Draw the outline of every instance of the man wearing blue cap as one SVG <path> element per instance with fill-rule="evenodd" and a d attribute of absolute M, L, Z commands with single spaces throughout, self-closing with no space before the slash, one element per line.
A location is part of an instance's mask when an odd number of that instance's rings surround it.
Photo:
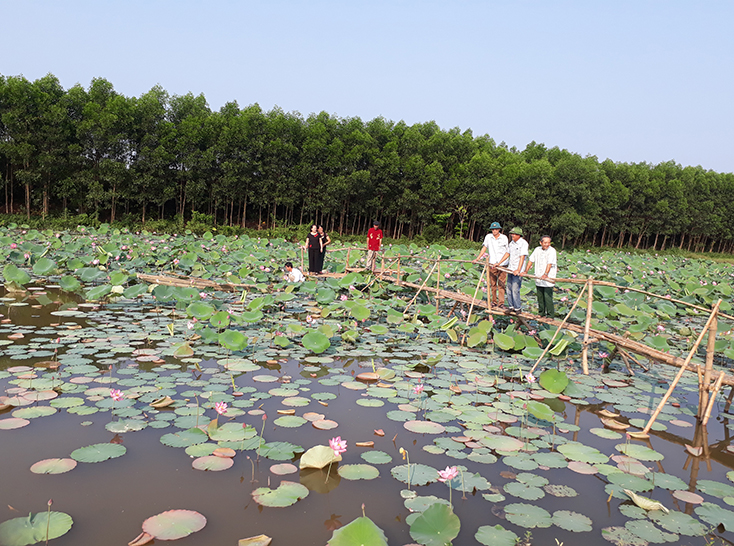
<path fill-rule="evenodd" d="M 480 254 L 474 261 L 474 263 L 480 261 L 487 252 L 490 265 L 489 275 L 490 281 L 490 297 L 492 306 L 503 307 L 505 303 L 505 290 L 507 273 L 503 271 L 498 270 L 496 266 L 506 267 L 509 262 L 509 258 L 501 262 L 501 258 L 508 252 L 509 246 L 509 242 L 507 236 L 501 233 L 501 226 L 499 222 L 493 222 L 490 226 L 490 231 L 485 238 L 483 244 Z"/>

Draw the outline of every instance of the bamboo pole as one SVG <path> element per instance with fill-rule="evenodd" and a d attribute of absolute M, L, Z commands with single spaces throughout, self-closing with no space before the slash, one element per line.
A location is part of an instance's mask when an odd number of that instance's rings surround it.
<path fill-rule="evenodd" d="M 677 373 L 668 390 L 663 397 L 656 409 L 651 416 L 642 433 L 648 434 L 653 424 L 662 410 L 665 404 L 672 394 L 673 391 L 680 380 L 687 367 L 708 329 L 712 321 L 715 318 L 722 300 L 720 298 L 715 305 L 710 316 L 685 360 L 678 373 Z"/>
<path fill-rule="evenodd" d="M 588 360 L 588 353 L 589 339 L 590 325 L 592 313 L 593 293 L 593 278 L 590 277 L 587 282 L 588 291 L 587 304 L 586 319 L 584 329 L 584 341 L 582 353 L 582 370 L 584 375 L 589 375 Z"/>
<path fill-rule="evenodd" d="M 436 313 L 437 315 L 439 310 L 440 292 L 440 260 L 436 262 L 438 266 L 437 269 L 437 285 L 436 290 L 437 290 L 435 298 L 436 298 Z"/>
<path fill-rule="evenodd" d="M 492 307 L 491 304 L 491 281 L 490 274 L 489 255 L 487 255 L 485 269 L 486 274 L 487 294 L 487 309 L 491 312 Z"/>
<path fill-rule="evenodd" d="M 414 303 L 420 293 L 423 289 L 426 283 L 430 278 L 433 272 L 438 264 L 438 260 L 437 260 L 433 267 L 412 299 L 408 304 L 404 310 L 403 313 L 407 312 L 408 308 Z"/>
<path fill-rule="evenodd" d="M 301 250 L 300 255 L 301 253 L 301 272 L 305 271 L 304 270 L 304 248 L 302 247 L 299 249 Z"/>
<path fill-rule="evenodd" d="M 708 405 L 710 382 L 711 384 L 711 373 L 713 369 L 713 364 L 715 353 L 715 346 L 718 320 L 714 317 L 709 327 L 706 352 L 705 367 L 703 377 L 703 381 L 699 383 L 699 419 L 703 419 L 705 410 Z"/>
<path fill-rule="evenodd" d="M 477 294 L 486 270 L 487 266 L 485 265 L 483 270 L 480 276 L 471 302 L 469 311 L 466 322 L 466 326 L 468 326 L 471 318 L 472 313 L 476 299 Z"/>
<path fill-rule="evenodd" d="M 345 272 L 347 272 L 349 267 L 349 262 L 350 254 L 351 248 L 347 249 L 347 253 L 345 267 Z"/>
<path fill-rule="evenodd" d="M 545 355 L 552 346 L 553 342 L 557 336 L 560 331 L 566 323 L 568 319 L 580 300 L 584 293 L 584 290 L 582 289 L 579 294 L 571 308 L 561 323 L 557 328 L 553 336 L 547 345 L 538 359 L 532 367 L 529 373 L 532 373 L 543 359 Z"/>
<path fill-rule="evenodd" d="M 399 286 L 401 286 L 401 259 L 399 256 L 397 259 L 397 283 L 395 283 Z"/>
<path fill-rule="evenodd" d="M 722 374 L 717 379 L 715 383 L 702 421 L 702 425 L 706 426 L 710 417 L 714 405 L 716 400 L 716 397 L 721 387 L 724 375 Z"/>

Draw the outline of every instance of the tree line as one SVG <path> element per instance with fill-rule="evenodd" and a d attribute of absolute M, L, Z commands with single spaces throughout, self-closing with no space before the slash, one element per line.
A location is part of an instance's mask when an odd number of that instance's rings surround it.
<path fill-rule="evenodd" d="M 480 241 L 490 223 L 496 220 L 509 227 L 518 225 L 535 237 L 546 232 L 562 245 L 569 243 L 661 249 L 676 247 L 699 251 L 732 252 L 734 244 L 734 175 L 668 162 L 657 164 L 605 161 L 532 142 L 522 150 L 456 128 L 444 131 L 433 122 L 409 125 L 379 117 L 366 122 L 357 117 L 342 118 L 323 112 L 306 116 L 276 108 L 264 112 L 257 103 L 243 108 L 233 101 L 213 112 L 202 94 L 171 95 L 158 85 L 139 97 L 123 97 L 108 80 L 96 77 L 86 89 L 79 84 L 65 91 L 56 77 L 50 74 L 33 82 L 21 76 L 0 76 L 0 183 L 4 192 L 4 212 L 46 215 L 83 213 L 105 221 L 176 219 L 183 223 L 206 214 L 218 225 L 272 227 L 315 222 L 341 234 L 365 233 L 372 219 L 380 220 L 387 237 L 459 237 Z"/>

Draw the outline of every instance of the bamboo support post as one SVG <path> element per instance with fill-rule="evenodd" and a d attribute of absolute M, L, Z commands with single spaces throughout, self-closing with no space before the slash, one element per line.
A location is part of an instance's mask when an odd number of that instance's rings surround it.
<path fill-rule="evenodd" d="M 304 270 L 304 249 L 305 248 L 301 247 L 301 272 L 305 271 Z"/>
<path fill-rule="evenodd" d="M 634 356 L 629 353 L 624 349 L 620 347 L 619 348 L 620 354 L 624 356 L 642 368 L 645 372 L 649 371 L 649 369 L 637 360 Z"/>
<path fill-rule="evenodd" d="M 671 383 L 669 388 L 656 408 L 642 432 L 648 434 L 653 424 L 662 410 L 665 404 L 672 394 L 673 391 L 687 368 L 688 363 L 690 362 L 703 338 L 707 332 L 711 323 L 716 316 L 722 300 L 720 298 L 715 305 L 704 327 L 693 346 L 677 374 Z"/>
<path fill-rule="evenodd" d="M 480 275 L 479 280 L 475 289 L 472 300 L 467 317 L 466 324 L 468 327 L 471 317 L 474 306 L 474 302 L 476 301 L 476 297 L 486 270 L 487 266 L 485 264 L 484 269 Z"/>
<path fill-rule="evenodd" d="M 384 266 L 384 255 L 385 254 L 381 253 L 381 275 L 384 274 L 385 269 Z"/>
<path fill-rule="evenodd" d="M 576 300 L 561 323 L 557 328 L 553 336 L 544 349 L 542 353 L 530 370 L 530 374 L 534 371 L 549 350 L 552 346 L 555 339 L 560 331 L 567 321 L 573 311 L 576 307 L 584 293 L 584 289 L 582 289 L 576 299 Z"/>
<path fill-rule="evenodd" d="M 714 405 L 716 400 L 716 397 L 721 387 L 723 380 L 724 375 L 722 373 L 717 379 L 712 390 L 704 416 L 703 415 L 702 425 L 706 426 L 710 417 Z"/>
<path fill-rule="evenodd" d="M 426 277 L 418 290 L 415 295 L 405 308 L 403 312 L 407 312 L 408 309 L 415 301 L 425 285 L 432 275 L 432 274 L 439 262 L 437 260 L 433 267 Z"/>
<path fill-rule="evenodd" d="M 708 405 L 710 382 L 711 384 L 711 373 L 713 369 L 713 364 L 715 352 L 716 335 L 718 327 L 718 322 L 716 317 L 714 317 L 709 327 L 706 352 L 705 367 L 703 375 L 703 381 L 699 383 L 699 419 L 703 419 L 705 410 Z"/>
<path fill-rule="evenodd" d="M 724 409 L 725 412 L 729 412 L 730 406 L 731 408 L 732 401 L 734 398 L 734 387 L 730 387 L 730 391 L 726 401 Z"/>
<path fill-rule="evenodd" d="M 486 272 L 487 296 L 487 309 L 491 312 L 492 307 L 491 304 L 491 285 L 490 272 L 489 259 L 489 255 L 487 255 L 485 268 Z"/>
<path fill-rule="evenodd" d="M 437 285 L 436 290 L 437 290 L 435 298 L 436 300 L 436 313 L 438 314 L 439 310 L 440 292 L 440 261 L 438 262 L 437 273 Z"/>
<path fill-rule="evenodd" d="M 347 248 L 347 253 L 345 267 L 345 273 L 348 272 L 349 265 L 349 261 L 351 248 Z"/>
<path fill-rule="evenodd" d="M 401 260 L 400 256 L 398 256 L 397 261 L 397 283 L 395 283 L 399 286 L 401 286 Z"/>
<path fill-rule="evenodd" d="M 590 325 L 592 313 L 593 293 L 593 278 L 589 278 L 587 282 L 588 292 L 587 302 L 586 319 L 584 329 L 584 343 L 582 353 L 582 370 L 584 375 L 589 375 L 588 358 L 588 352 Z"/>

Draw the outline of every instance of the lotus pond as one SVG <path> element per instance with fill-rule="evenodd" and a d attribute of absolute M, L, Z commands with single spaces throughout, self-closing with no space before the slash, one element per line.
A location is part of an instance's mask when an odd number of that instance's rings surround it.
<path fill-rule="evenodd" d="M 340 278 L 319 278 L 294 286 L 282 282 L 281 263 L 301 260 L 299 247 L 283 240 L 131 234 L 104 227 L 65 233 L 0 228 L 6 290 L 0 301 L 0 462 L 0 544 L 92 545 L 156 538 L 192 545 L 230 544 L 263 534 L 278 544 L 517 544 L 703 544 L 734 540 L 734 455 L 730 449 L 730 415 L 723 394 L 706 429 L 696 425 L 698 386 L 696 374 L 686 374 L 645 441 L 627 438 L 624 431 L 642 429 L 678 369 L 658 364 L 629 376 L 621 361 L 608 362 L 612 347 L 595 345 L 592 374 L 580 375 L 578 338 L 566 330 L 533 378 L 526 373 L 555 331 L 531 322 L 531 332 L 509 318 L 478 314 L 466 325 L 466 308 L 423 295 L 404 313 L 415 292 L 354 272 Z M 732 266 L 645 254 L 560 252 L 562 274 L 608 280 L 622 287 L 640 288 L 709 308 L 721 297 L 723 312 L 731 312 Z M 630 333 L 631 338 L 675 354 L 685 354 L 706 319 L 706 313 L 623 289 L 596 287 L 593 328 Z M 387 247 L 385 256 L 414 254 L 416 260 L 403 262 L 403 280 L 423 282 L 436 258 L 471 259 L 474 253 L 437 247 Z M 137 279 L 141 273 L 167 273 L 242 285 L 236 293 L 149 284 Z M 472 264 L 451 262 L 441 265 L 441 288 L 473 294 L 482 269 Z M 734 354 L 730 323 L 718 321 L 716 368 L 727 369 Z M 581 287 L 558 288 L 558 315 L 565 313 Z M 344 270 L 347 252 L 329 253 L 330 270 Z M 533 282 L 523 283 L 524 300 L 534 308 Z M 586 311 L 578 309 L 570 319 L 582 323 Z M 242 544 L 267 544 L 263 537 Z M 352 251 L 350 266 L 361 258 Z"/>

